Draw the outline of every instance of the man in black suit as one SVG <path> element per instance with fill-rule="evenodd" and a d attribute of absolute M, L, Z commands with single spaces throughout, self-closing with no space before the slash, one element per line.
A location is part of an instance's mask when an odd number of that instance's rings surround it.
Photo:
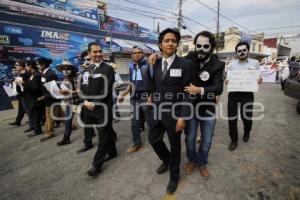
<path fill-rule="evenodd" d="M 178 30 L 168 28 L 161 32 L 159 36 L 159 47 L 162 53 L 162 58 L 158 60 L 153 68 L 153 76 L 151 100 L 154 104 L 152 119 L 149 122 L 150 129 L 149 134 L 149 141 L 157 155 L 163 162 L 157 170 L 158 175 L 166 172 L 169 167 L 170 169 L 170 180 L 167 187 L 167 193 L 171 194 L 176 191 L 179 179 L 180 167 L 181 141 L 181 133 L 185 126 L 184 116 L 186 118 L 188 110 L 186 106 L 176 105 L 176 103 L 189 103 L 187 95 L 184 92 L 184 87 L 189 85 L 191 81 L 191 63 L 187 60 L 180 58 L 176 55 L 177 48 L 181 37 Z M 170 152 L 163 141 L 164 132 L 167 132 L 170 144 Z M 176 112 L 172 114 L 172 109 Z M 160 115 L 153 114 L 157 112 Z"/>
<path fill-rule="evenodd" d="M 91 58 L 92 64 L 90 65 L 91 71 L 86 88 L 85 94 L 82 113 L 81 117 L 85 127 L 84 129 L 86 132 L 88 127 L 96 127 L 98 134 L 99 140 L 98 144 L 98 148 L 93 160 L 92 167 L 87 173 L 90 176 L 97 176 L 101 172 L 101 168 L 104 162 L 113 158 L 117 156 L 117 151 L 115 143 L 115 134 L 112 128 L 112 121 L 113 117 L 112 112 L 113 101 L 112 92 L 112 88 L 114 81 L 114 71 L 113 67 L 103 62 L 103 56 L 101 46 L 97 43 L 90 43 L 88 46 L 88 52 Z"/>
<path fill-rule="evenodd" d="M 29 61 L 25 64 L 29 67 L 30 75 L 30 76 L 24 87 L 26 91 L 25 95 L 25 99 L 28 104 L 28 106 L 32 120 L 33 125 L 34 133 L 29 134 L 28 137 L 32 137 L 37 135 L 42 134 L 41 124 L 42 122 L 42 114 L 44 111 L 44 105 L 42 101 L 37 101 L 37 100 L 42 94 L 41 75 L 36 66 L 36 63 L 33 61 Z"/>
<path fill-rule="evenodd" d="M 42 139 L 41 137 L 41 142 L 42 142 L 51 138 L 55 136 L 54 131 L 54 123 L 53 118 L 51 115 L 51 105 L 57 100 L 52 97 L 52 96 L 50 92 L 43 86 L 42 87 L 42 96 L 37 99 L 37 101 L 43 101 L 45 105 L 45 109 L 46 123 L 45 134 L 46 134 Z M 53 60 L 46 58 L 41 57 L 36 60 L 37 66 L 42 73 L 41 83 L 44 84 L 51 81 L 56 81 L 58 80 L 55 72 L 51 69 L 50 70 L 50 65 L 52 61 Z"/>

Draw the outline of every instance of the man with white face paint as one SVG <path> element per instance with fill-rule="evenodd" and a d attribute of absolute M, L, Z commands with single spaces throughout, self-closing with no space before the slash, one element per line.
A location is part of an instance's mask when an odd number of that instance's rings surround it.
<path fill-rule="evenodd" d="M 231 140 L 231 142 L 228 148 L 230 151 L 234 151 L 237 147 L 238 143 L 238 131 L 237 127 L 238 113 L 238 106 L 240 103 L 240 107 L 241 117 L 243 122 L 244 128 L 244 132 L 243 141 L 248 142 L 250 136 L 250 132 L 252 127 L 252 114 L 253 108 L 254 96 L 253 92 L 246 92 L 240 91 L 242 92 L 228 92 L 228 115 L 229 133 Z M 235 60 L 228 65 L 228 70 L 259 70 L 259 63 L 257 60 L 248 58 L 249 54 L 250 46 L 247 42 L 241 42 L 236 45 L 235 50 L 237 54 L 238 59 Z M 259 84 L 262 82 L 262 78 L 260 76 L 257 81 Z M 225 83 L 228 84 L 229 80 L 225 80 Z"/>
<path fill-rule="evenodd" d="M 207 167 L 209 151 L 212 143 L 216 121 L 216 97 L 222 94 L 223 90 L 223 75 L 225 63 L 220 61 L 217 55 L 213 54 L 213 50 L 217 45 L 213 34 L 207 31 L 202 31 L 196 35 L 194 40 L 195 48 L 195 52 L 189 53 L 186 57 L 187 59 L 192 60 L 194 72 L 193 75 L 192 82 L 189 86 L 185 88 L 185 92 L 195 95 L 195 99 L 193 103 L 194 107 L 194 115 L 191 120 L 187 121 L 185 130 L 186 138 L 185 137 L 187 156 L 189 161 L 185 167 L 185 173 L 188 175 L 193 173 L 195 167 L 199 167 L 200 174 L 206 181 L 209 177 L 209 172 Z M 201 143 L 196 151 L 196 143 L 197 131 L 199 125 L 200 125 Z"/>
<path fill-rule="evenodd" d="M 205 179 L 209 179 L 209 172 L 207 167 L 209 150 L 212 142 L 216 121 L 215 113 L 216 111 L 216 97 L 222 94 L 223 90 L 223 74 L 225 63 L 220 61 L 217 55 L 213 54 L 213 50 L 217 45 L 213 34 L 207 31 L 202 31 L 196 35 L 194 41 L 195 47 L 195 51 L 188 54 L 185 58 L 192 61 L 192 66 L 193 70 L 192 77 L 192 81 L 189 86 L 185 87 L 184 91 L 192 95 L 194 100 L 193 102 L 194 114 L 191 120 L 186 121 L 186 129 L 185 127 L 186 140 L 185 138 L 187 156 L 189 161 L 185 167 L 185 174 L 189 175 L 193 173 L 195 167 L 199 167 L 200 175 Z M 196 144 L 197 130 L 200 123 L 201 137 L 201 143 L 197 151 L 196 149 Z M 151 55 L 148 60 L 152 65 L 157 56 Z"/>

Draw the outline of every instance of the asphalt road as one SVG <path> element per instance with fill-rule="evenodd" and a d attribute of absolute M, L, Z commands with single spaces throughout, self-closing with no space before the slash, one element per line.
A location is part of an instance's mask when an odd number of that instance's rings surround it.
<path fill-rule="evenodd" d="M 89 178 L 86 173 L 90 166 L 96 148 L 82 154 L 76 154 L 76 150 L 82 146 L 83 130 L 78 128 L 71 137 L 72 144 L 58 148 L 55 143 L 63 137 L 63 126 L 56 129 L 57 137 L 43 143 L 39 141 L 41 137 L 28 138 L 24 132 L 28 125 L 13 128 L 7 124 L 13 120 L 16 110 L 0 112 L 0 199 L 23 200 L 75 200 L 157 200 L 161 199 L 168 200 L 265 200 L 300 200 L 300 116 L 296 112 L 296 100 L 283 95 L 278 84 L 262 84 L 260 90 L 255 96 L 256 102 L 261 102 L 264 106 L 264 111 L 259 113 L 265 115 L 262 119 L 254 122 L 249 143 L 244 143 L 240 140 L 237 150 L 231 153 L 227 149 L 229 141 L 227 120 L 223 119 L 218 119 L 214 138 L 209 157 L 209 169 L 212 175 L 208 181 L 202 180 L 198 170 L 188 176 L 183 173 L 183 167 L 187 160 L 185 152 L 184 137 L 182 135 L 182 145 L 181 180 L 177 192 L 173 195 L 165 195 L 169 174 L 157 175 L 155 170 L 161 164 L 146 139 L 148 129 L 142 134 L 145 147 L 142 151 L 127 155 L 126 150 L 131 144 L 130 121 L 122 121 L 114 124 L 119 138 L 117 145 L 119 154 L 117 158 L 106 163 L 103 168 L 103 172 L 96 178 Z M 220 102 L 226 117 L 227 95 L 225 91 Z M 240 139 L 242 136 L 242 124 L 239 120 Z M 97 144 L 96 137 L 93 144 Z"/>

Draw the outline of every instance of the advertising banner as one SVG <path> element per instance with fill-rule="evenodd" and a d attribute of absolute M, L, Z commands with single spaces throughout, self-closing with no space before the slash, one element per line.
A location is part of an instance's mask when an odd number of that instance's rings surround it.
<path fill-rule="evenodd" d="M 99 20 L 98 5 L 96 1 L 86 0 L 0 0 L 0 11 L 6 11 L 26 15 L 42 18 L 46 18 L 52 20 L 68 23 L 93 29 L 99 29 Z"/>
<path fill-rule="evenodd" d="M 131 36 L 138 37 L 139 33 L 138 24 L 136 23 L 127 21 L 109 16 L 100 15 L 100 29 L 103 30 L 109 31 L 109 32 L 118 34 Z"/>

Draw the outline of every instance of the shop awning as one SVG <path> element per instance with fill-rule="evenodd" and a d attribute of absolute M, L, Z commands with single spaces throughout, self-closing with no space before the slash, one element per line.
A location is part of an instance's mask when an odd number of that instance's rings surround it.
<path fill-rule="evenodd" d="M 147 43 L 146 46 L 154 51 L 159 52 L 160 51 L 159 48 L 157 44 Z"/>
<path fill-rule="evenodd" d="M 136 46 L 137 46 L 143 49 L 144 53 L 145 53 L 149 54 L 153 52 L 153 50 L 151 48 L 147 47 L 148 46 L 144 43 L 136 41 L 129 40 L 117 39 L 113 39 L 113 42 L 120 46 L 121 48 L 121 52 L 131 53 L 133 47 Z"/>

